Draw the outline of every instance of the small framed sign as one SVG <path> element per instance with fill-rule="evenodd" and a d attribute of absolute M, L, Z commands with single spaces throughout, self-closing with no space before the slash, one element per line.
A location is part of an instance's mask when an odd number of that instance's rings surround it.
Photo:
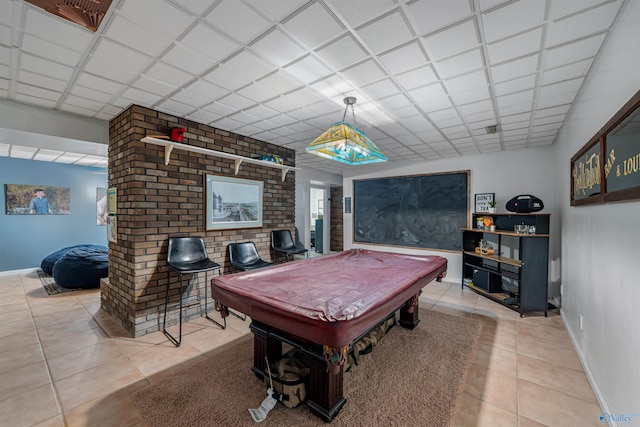
<path fill-rule="evenodd" d="M 489 212 L 490 202 L 494 202 L 495 198 L 495 193 L 479 193 L 475 195 L 475 207 L 474 205 L 475 212 Z"/>

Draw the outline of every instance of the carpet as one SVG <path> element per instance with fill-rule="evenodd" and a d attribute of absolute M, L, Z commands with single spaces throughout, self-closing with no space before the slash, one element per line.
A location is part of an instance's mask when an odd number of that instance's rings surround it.
<path fill-rule="evenodd" d="M 344 396 L 348 401 L 330 425 L 337 426 L 395 426 L 418 425 L 446 426 L 451 424 L 457 397 L 462 389 L 468 368 L 480 334 L 481 322 L 423 309 L 420 312 L 421 323 L 412 332 L 399 326 L 393 327 L 371 353 L 361 357 L 357 365 L 344 374 Z M 266 395 L 265 387 L 250 370 L 253 363 L 253 337 L 248 335 L 210 354 L 211 358 L 132 393 L 131 399 L 150 426 L 208 426 L 217 425 L 248 426 L 255 425 L 247 409 L 258 407 Z M 292 410 L 278 403 L 260 426 L 326 426 L 303 404 Z"/>
<path fill-rule="evenodd" d="M 46 274 L 41 270 L 36 271 L 47 294 L 52 295 L 60 293 L 75 291 L 80 289 L 73 289 L 67 288 L 57 285 L 53 277 Z"/>

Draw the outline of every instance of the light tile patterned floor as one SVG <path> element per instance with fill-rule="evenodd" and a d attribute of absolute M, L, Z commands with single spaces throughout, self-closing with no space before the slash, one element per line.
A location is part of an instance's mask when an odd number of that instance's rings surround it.
<path fill-rule="evenodd" d="M 221 331 L 202 317 L 184 325 L 185 334 L 181 348 L 174 348 L 160 331 L 134 340 L 108 315 L 101 310 L 99 289 L 48 296 L 42 287 L 36 273 L 0 276 L 0 426 L 142 426 L 146 424 L 129 400 L 130 393 L 207 357 L 212 350 L 249 333 L 248 323 L 231 317 L 227 331 Z M 425 287 L 420 306 L 462 317 L 469 317 L 484 323 L 482 338 L 469 371 L 464 391 L 457 404 L 454 426 L 466 427 L 499 426 L 577 426 L 600 425 L 598 418 L 601 412 L 558 313 L 550 311 L 550 317 L 535 315 L 520 318 L 516 313 L 453 283 L 433 283 Z"/>

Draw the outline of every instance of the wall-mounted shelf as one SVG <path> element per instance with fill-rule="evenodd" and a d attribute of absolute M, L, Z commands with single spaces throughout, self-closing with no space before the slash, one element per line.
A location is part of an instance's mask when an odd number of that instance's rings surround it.
<path fill-rule="evenodd" d="M 289 170 L 300 170 L 299 168 L 279 164 L 267 161 L 255 159 L 228 153 L 180 143 L 169 140 L 161 139 L 150 137 L 143 137 L 140 142 L 157 145 L 165 147 L 165 165 L 168 165 L 170 161 L 170 154 L 174 148 L 202 154 L 230 159 L 234 160 L 235 166 L 235 173 L 237 176 L 240 165 L 244 162 L 280 169 L 282 172 L 282 181 L 284 181 Z"/>

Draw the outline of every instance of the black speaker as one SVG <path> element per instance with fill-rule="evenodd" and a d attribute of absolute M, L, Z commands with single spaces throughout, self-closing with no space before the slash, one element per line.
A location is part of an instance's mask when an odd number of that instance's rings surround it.
<path fill-rule="evenodd" d="M 542 200 L 532 195 L 518 195 L 509 200 L 506 204 L 506 209 L 511 212 L 522 213 L 528 213 L 541 211 L 544 207 Z"/>

